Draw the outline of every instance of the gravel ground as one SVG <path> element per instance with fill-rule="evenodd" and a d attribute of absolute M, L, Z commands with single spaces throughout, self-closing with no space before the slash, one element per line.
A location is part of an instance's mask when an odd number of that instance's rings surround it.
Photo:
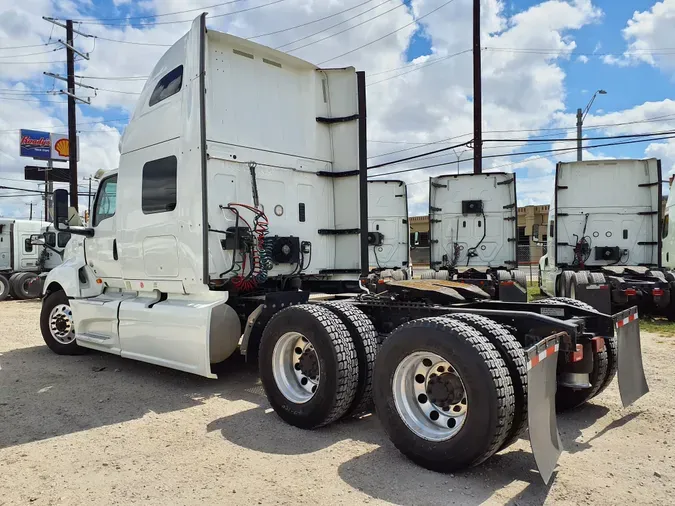
<path fill-rule="evenodd" d="M 396 504 L 400 505 L 495 504 L 671 504 L 675 495 L 675 339 L 643 334 L 643 351 L 651 392 L 628 410 L 621 407 L 616 383 L 585 408 L 558 417 L 565 450 L 551 486 L 541 484 L 527 441 L 521 441 L 474 470 L 454 475 L 435 474 L 415 466 L 400 455 L 383 434 L 375 417 L 339 423 L 310 433 L 284 425 L 268 406 L 254 370 L 239 359 L 228 362 L 215 381 L 94 352 L 77 358 L 55 356 L 44 346 L 38 330 L 39 302 L 0 302 L 0 504 L 229 504 Z"/>

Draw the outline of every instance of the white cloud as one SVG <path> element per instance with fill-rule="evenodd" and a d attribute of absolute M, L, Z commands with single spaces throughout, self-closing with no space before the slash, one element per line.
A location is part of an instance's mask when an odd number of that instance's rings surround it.
<path fill-rule="evenodd" d="M 581 55 L 576 59 L 580 62 L 584 64 L 588 63 L 589 59 L 588 57 L 584 55 Z"/>
<path fill-rule="evenodd" d="M 668 72 L 675 72 L 675 55 L 670 51 L 664 51 L 675 46 L 675 33 L 672 29 L 675 18 L 675 0 L 664 0 L 654 4 L 650 9 L 642 12 L 635 11 L 632 18 L 627 22 L 627 26 L 622 30 L 622 34 L 627 43 L 627 48 L 623 55 L 619 58 L 611 56 L 604 56 L 603 61 L 608 64 L 626 66 L 641 63 L 645 63 Z"/>

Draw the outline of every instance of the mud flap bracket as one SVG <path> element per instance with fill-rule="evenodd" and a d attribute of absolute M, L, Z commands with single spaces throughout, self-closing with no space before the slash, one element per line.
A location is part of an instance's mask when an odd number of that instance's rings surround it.
<path fill-rule="evenodd" d="M 528 417 L 530 444 L 540 474 L 545 483 L 549 482 L 562 450 L 562 443 L 559 435 L 555 410 L 556 380 L 557 361 L 560 343 L 567 334 L 560 332 L 545 338 L 527 350 L 528 386 Z"/>
<path fill-rule="evenodd" d="M 620 394 L 623 406 L 627 407 L 647 393 L 649 389 L 645 376 L 642 360 L 638 314 L 637 306 L 613 315 L 613 317 L 618 344 L 618 378 Z"/>

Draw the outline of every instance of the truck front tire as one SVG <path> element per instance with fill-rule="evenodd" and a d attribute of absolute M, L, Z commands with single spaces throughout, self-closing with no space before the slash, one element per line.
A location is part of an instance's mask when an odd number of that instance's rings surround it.
<path fill-rule="evenodd" d="M 286 308 L 275 314 L 264 329 L 259 350 L 259 373 L 267 397 L 275 412 L 287 423 L 303 429 L 311 429 L 326 425 L 341 418 L 351 407 L 356 393 L 358 381 L 358 361 L 354 344 L 346 327 L 334 313 L 323 307 L 311 304 L 304 304 Z"/>
<path fill-rule="evenodd" d="M 43 301 L 41 310 L 40 321 L 41 332 L 45 342 L 50 349 L 57 354 L 62 355 L 78 355 L 83 353 L 87 350 L 78 346 L 75 340 L 75 330 L 69 300 L 65 293 L 61 290 L 50 293 Z"/>
<path fill-rule="evenodd" d="M 374 387 L 374 398 L 378 418 L 396 448 L 418 465 L 434 471 L 449 472 L 479 464 L 495 453 L 503 444 L 513 423 L 514 395 L 509 373 L 499 353 L 486 337 L 463 322 L 444 317 L 435 317 L 411 321 L 397 328 L 382 345 L 376 361 Z"/>

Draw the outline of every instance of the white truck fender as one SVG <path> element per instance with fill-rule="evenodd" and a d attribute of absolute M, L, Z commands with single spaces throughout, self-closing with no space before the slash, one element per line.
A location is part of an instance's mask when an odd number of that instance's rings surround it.
<path fill-rule="evenodd" d="M 69 298 L 81 298 L 81 289 L 78 272 L 81 268 L 85 266 L 84 258 L 77 258 L 66 259 L 62 264 L 53 269 L 47 274 L 43 287 L 43 296 L 60 288 L 64 291 Z"/>

